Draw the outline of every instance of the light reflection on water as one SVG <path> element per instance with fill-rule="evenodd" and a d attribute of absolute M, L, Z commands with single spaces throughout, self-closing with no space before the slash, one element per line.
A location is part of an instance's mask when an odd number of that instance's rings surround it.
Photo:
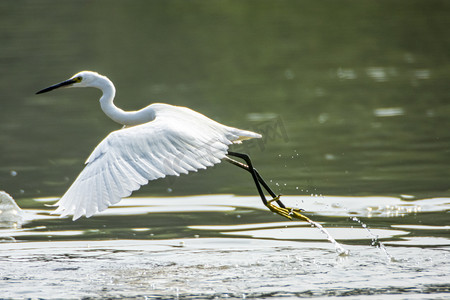
<path fill-rule="evenodd" d="M 157 227 L 179 233 L 171 238 L 180 238 L 196 236 L 209 237 L 224 235 L 247 236 L 258 238 L 265 238 L 287 240 L 326 240 L 325 236 L 305 221 L 284 221 L 278 216 L 268 211 L 258 197 L 241 197 L 230 195 L 202 195 L 185 197 L 128 198 L 89 219 L 85 218 L 78 222 L 72 222 L 70 218 L 61 218 L 49 215 L 52 208 L 43 205 L 54 202 L 54 198 L 37 198 L 34 203 L 41 205 L 40 209 L 24 209 L 26 221 L 21 231 L 11 231 L 12 237 L 31 235 L 35 236 L 32 240 L 38 240 L 41 232 L 46 240 L 48 235 L 63 235 L 69 240 L 72 234 L 77 235 L 82 231 L 72 231 L 84 228 L 91 230 L 105 230 L 102 239 L 114 238 L 114 231 L 122 230 L 136 236 L 137 231 L 140 238 L 160 238 L 152 232 Z M 450 198 L 439 198 L 410 201 L 392 197 L 346 197 L 300 196 L 282 196 L 283 202 L 289 207 L 301 207 L 311 219 L 323 224 L 335 239 L 351 244 L 351 240 L 363 241 L 376 235 L 379 239 L 398 241 L 405 237 L 409 238 L 410 232 L 423 231 L 443 230 L 447 228 L 429 216 L 444 216 L 450 207 Z M 371 235 L 351 221 L 357 217 L 363 227 L 368 226 L 373 234 Z M 41 220 L 48 223 L 52 219 L 51 226 L 41 225 Z M 410 225 L 410 220 L 422 224 L 418 226 Z M 100 220 L 103 228 L 93 228 L 90 226 L 98 226 Z M 108 233 L 107 227 L 115 228 Z M 167 220 L 162 224 L 157 220 Z M 132 222 L 133 217 L 138 221 Z M 85 238 L 89 241 L 89 234 Z M 54 231 L 58 234 L 49 233 Z"/>
<path fill-rule="evenodd" d="M 72 297 L 142 297 L 198 299 L 229 298 L 235 299 L 269 297 L 353 296 L 378 295 L 382 297 L 400 295 L 407 297 L 428 293 L 438 296 L 450 292 L 448 283 L 449 245 L 448 226 L 439 226 L 439 219 L 445 217 L 450 207 L 450 198 L 418 200 L 423 210 L 405 212 L 401 217 L 382 213 L 369 217 L 365 198 L 292 196 L 284 197 L 285 203 L 295 203 L 300 199 L 310 218 L 321 223 L 351 254 L 343 258 L 335 253 L 333 246 L 318 229 L 305 222 L 285 221 L 266 210 L 257 197 L 240 197 L 229 195 L 206 195 L 186 197 L 130 198 L 93 217 L 75 221 L 48 215 L 52 211 L 42 204 L 54 202 L 52 198 L 35 199 L 33 209 L 25 208 L 26 221 L 21 229 L 4 229 L 0 231 L 3 242 L 0 249 L 1 271 L 0 291 L 4 297 L 31 296 L 49 298 Z M 371 197 L 371 207 L 384 208 L 388 202 L 391 207 L 409 206 L 411 201 L 384 197 Z M 348 217 L 355 216 L 367 223 L 371 234 Z M 373 247 L 374 236 L 385 245 L 385 253 Z M 29 285 L 30 280 L 39 282 L 38 288 Z M 412 220 L 425 226 L 409 225 Z"/>

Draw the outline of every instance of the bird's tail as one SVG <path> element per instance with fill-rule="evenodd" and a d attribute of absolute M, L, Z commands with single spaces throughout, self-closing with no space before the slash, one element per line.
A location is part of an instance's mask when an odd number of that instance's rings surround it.
<path fill-rule="evenodd" d="M 232 128 L 233 130 L 232 134 L 236 137 L 230 140 L 235 144 L 239 144 L 243 142 L 242 141 L 254 138 L 262 138 L 262 135 L 251 131 L 243 130 L 235 128 Z"/>

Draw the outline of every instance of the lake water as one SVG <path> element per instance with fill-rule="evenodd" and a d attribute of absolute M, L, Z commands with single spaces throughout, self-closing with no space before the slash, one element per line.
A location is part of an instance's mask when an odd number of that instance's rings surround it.
<path fill-rule="evenodd" d="M 0 189 L 9 193 L 23 210 L 23 226 L 0 228 L 0 298 L 59 298 L 218 299 L 324 297 L 415 299 L 448 299 L 450 292 L 450 182 L 450 34 L 450 4 L 446 1 L 261 1 L 98 1 L 94 2 L 10 1 L 0 2 Z M 225 163 L 197 173 L 152 182 L 129 198 L 93 217 L 76 221 L 51 215 L 51 206 L 70 186 L 90 152 L 109 132 L 121 128 L 105 116 L 98 105 L 99 92 L 92 89 L 69 89 L 36 96 L 34 92 L 61 81 L 84 69 L 97 71 L 109 77 L 118 88 L 116 104 L 126 110 L 137 109 L 156 101 L 189 107 L 227 125 L 260 132 L 265 138 L 233 147 L 233 151 L 249 153 L 261 174 L 288 205 L 305 209 L 305 215 L 324 226 L 350 254 L 340 257 L 326 236 L 306 222 L 293 222 L 270 213 L 262 204 L 247 172 Z"/>

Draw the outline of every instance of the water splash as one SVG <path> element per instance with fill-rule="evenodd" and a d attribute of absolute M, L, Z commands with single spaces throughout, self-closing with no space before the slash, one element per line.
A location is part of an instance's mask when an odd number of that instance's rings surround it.
<path fill-rule="evenodd" d="M 283 208 L 285 209 L 289 209 L 289 213 L 288 216 L 284 215 L 278 211 L 277 210 L 277 209 L 272 206 L 271 210 L 275 211 L 291 220 L 294 218 L 306 221 L 312 225 L 313 226 L 317 227 L 322 233 L 326 235 L 328 240 L 335 246 L 335 250 L 338 255 L 341 256 L 348 256 L 350 252 L 351 251 L 347 250 L 333 238 L 329 232 L 320 224 L 316 222 L 313 221 L 301 213 L 302 209 L 288 208 Z"/>
<path fill-rule="evenodd" d="M 346 249 L 334 239 L 328 231 L 319 223 L 313 221 L 301 213 L 302 209 L 295 209 L 291 208 L 290 211 L 289 215 L 292 221 L 292 217 L 302 220 L 304 220 L 311 224 L 313 226 L 318 228 L 322 233 L 326 235 L 328 240 L 335 246 L 335 250 L 338 255 L 341 256 L 348 256 L 350 252 L 350 251 Z M 315 195 L 311 194 L 311 198 Z M 316 193 L 315 197 L 319 197 Z M 323 197 L 321 194 L 320 197 Z"/>
<path fill-rule="evenodd" d="M 9 194 L 4 191 L 0 191 L 0 228 L 4 227 L 9 228 L 20 228 L 23 222 L 24 222 L 23 213 L 19 206 L 18 206 L 14 200 Z"/>
<path fill-rule="evenodd" d="M 332 237 L 330 233 L 320 224 L 311 220 L 308 218 L 306 218 L 306 222 L 307 221 L 312 225 L 318 228 L 322 233 L 326 235 L 328 240 L 335 246 L 335 250 L 338 255 L 341 256 L 348 256 L 350 252 L 350 251 L 346 249 Z"/>
<path fill-rule="evenodd" d="M 371 245 L 377 248 L 381 249 L 381 250 L 389 261 L 391 262 L 395 262 L 396 260 L 394 257 L 389 254 L 385 246 L 382 242 L 378 240 L 378 236 L 372 233 L 368 226 L 356 217 L 351 218 L 351 220 L 360 224 L 362 228 L 363 228 L 368 232 L 372 239 L 372 241 Z"/>

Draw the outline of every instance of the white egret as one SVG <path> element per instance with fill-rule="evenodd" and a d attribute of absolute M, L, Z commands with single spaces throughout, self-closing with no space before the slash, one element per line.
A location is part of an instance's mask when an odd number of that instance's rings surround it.
<path fill-rule="evenodd" d="M 286 208 L 270 189 L 252 165 L 248 155 L 228 151 L 229 145 L 253 138 L 261 138 L 260 134 L 223 125 L 203 115 L 188 108 L 159 103 L 155 103 L 136 111 L 124 111 L 114 105 L 115 88 L 112 82 L 106 77 L 92 71 L 81 71 L 67 80 L 37 92 L 41 94 L 62 87 L 92 87 L 100 89 L 103 94 L 99 101 L 102 109 L 107 116 L 124 127 L 109 134 L 94 150 L 87 160 L 85 167 L 64 195 L 56 204 L 57 208 L 55 213 L 62 216 L 73 215 L 73 221 L 84 215 L 89 217 L 128 196 L 134 191 L 151 181 L 170 175 L 176 176 L 208 167 L 225 160 L 250 172 L 263 202 L 271 210 L 290 219 L 301 210 Z M 261 185 L 269 192 L 273 199 L 266 201 Z M 246 164 L 231 159 L 227 155 L 243 159 Z"/>

